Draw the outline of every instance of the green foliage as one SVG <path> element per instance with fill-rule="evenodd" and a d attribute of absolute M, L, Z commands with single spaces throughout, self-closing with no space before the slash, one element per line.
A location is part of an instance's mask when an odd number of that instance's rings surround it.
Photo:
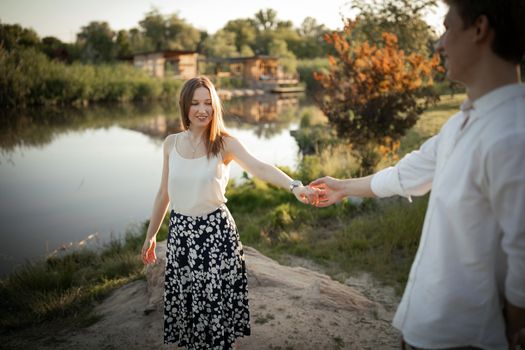
<path fill-rule="evenodd" d="M 254 14 L 253 18 L 230 20 L 215 36 L 222 31 L 232 34 L 226 41 L 223 34 L 207 43 L 205 51 L 208 56 L 213 56 L 213 46 L 217 46 L 217 51 L 224 52 L 226 47 L 229 55 L 246 57 L 256 54 L 277 56 L 283 59 L 286 73 L 295 73 L 295 58 L 314 58 L 326 55 L 328 47 L 322 39 L 323 35 L 327 32 L 327 28 L 311 17 L 307 17 L 299 28 L 294 28 L 292 22 L 279 20 L 276 11 L 272 9 L 263 9 Z M 231 52 L 234 45 L 235 53 Z M 226 57 L 223 53 L 221 57 Z"/>
<path fill-rule="evenodd" d="M 81 52 L 81 60 L 85 63 L 97 64 L 106 62 L 110 62 L 114 60 L 116 56 L 117 48 L 114 43 L 115 32 L 112 30 L 107 22 L 102 22 L 92 21 L 86 26 L 82 27 L 81 31 L 77 35 L 77 44 L 79 45 Z"/>
<path fill-rule="evenodd" d="M 235 33 L 224 30 L 219 30 L 213 35 L 207 37 L 203 44 L 203 50 L 205 54 L 210 57 L 235 57 L 239 55 L 235 44 L 236 38 Z"/>
<path fill-rule="evenodd" d="M 295 74 L 297 65 L 295 55 L 290 51 L 289 51 L 285 40 L 279 39 L 275 39 L 268 44 L 268 52 L 270 56 L 280 57 L 279 61 L 283 69 L 283 72 L 289 74 Z"/>
<path fill-rule="evenodd" d="M 255 19 L 255 23 L 259 31 L 265 31 L 273 29 L 276 29 L 277 25 L 277 12 L 270 8 L 268 8 L 264 10 L 260 10 L 254 15 Z"/>
<path fill-rule="evenodd" d="M 133 52 L 130 32 L 129 32 L 125 30 L 119 30 L 117 34 L 115 43 L 116 49 L 116 56 L 120 58 L 129 57 L 131 56 Z"/>
<path fill-rule="evenodd" d="M 95 66 L 78 64 L 68 65 L 55 61 L 51 61 L 42 53 L 34 49 L 25 49 L 8 52 L 0 48 L 0 106 L 11 107 L 29 105 L 84 105 L 90 102 L 107 101 L 123 102 L 135 100 L 150 100 L 164 98 L 174 99 L 181 84 L 181 81 L 163 81 L 149 77 L 143 72 L 126 64 L 103 65 Z"/>
<path fill-rule="evenodd" d="M 300 150 L 303 155 L 314 154 L 318 154 L 323 149 L 330 145 L 338 143 L 335 133 L 332 128 L 328 127 L 325 125 L 316 125 L 314 126 L 305 127 L 294 131 L 290 133 L 295 139 L 298 146 Z"/>
<path fill-rule="evenodd" d="M 437 0 L 352 0 L 352 8 L 359 10 L 359 17 L 358 24 L 354 33 L 354 39 L 377 44 L 381 42 L 383 32 L 393 33 L 398 37 L 399 47 L 407 53 L 417 53 L 427 57 L 433 52 L 433 44 L 437 38 L 436 34 L 423 18 L 426 12 L 430 11 L 437 6 Z"/>
<path fill-rule="evenodd" d="M 0 21 L 0 47 L 8 51 L 20 48 L 34 47 L 39 45 L 40 40 L 37 34 L 34 30 L 21 27 L 19 24 L 2 24 Z"/>
<path fill-rule="evenodd" d="M 311 59 L 323 57 L 328 53 L 329 48 L 323 39 L 324 35 L 330 31 L 324 25 L 318 24 L 314 17 L 306 17 L 299 28 L 297 30 L 298 36 L 298 40 L 289 40 L 287 41 L 289 49 L 299 58 L 304 59 Z"/>
<path fill-rule="evenodd" d="M 237 76 L 234 76 L 230 77 L 215 77 L 213 78 L 213 82 L 216 88 L 229 89 L 240 89 L 244 87 L 245 87 L 245 85 L 243 77 Z"/>
<path fill-rule="evenodd" d="M 237 51 L 241 53 L 241 56 L 251 56 L 254 54 L 243 54 L 242 52 L 243 48 L 249 47 L 251 51 L 251 47 L 254 43 L 257 29 L 254 20 L 248 19 L 237 19 L 228 21 L 223 28 L 223 30 L 234 34 L 235 38 L 235 44 Z"/>
<path fill-rule="evenodd" d="M 191 25 L 187 23 L 176 14 L 167 16 L 163 16 L 156 8 L 147 13 L 144 19 L 139 22 L 143 35 L 152 45 L 154 50 L 158 51 L 163 50 L 196 50 L 201 39 L 201 33 Z"/>
<path fill-rule="evenodd" d="M 301 81 L 306 83 L 306 87 L 307 91 L 313 95 L 317 94 L 322 88 L 321 84 L 314 78 L 314 72 L 322 72 L 327 73 L 330 67 L 329 62 L 327 58 L 315 58 L 313 59 L 301 59 L 297 61 L 297 71 L 299 75 Z"/>

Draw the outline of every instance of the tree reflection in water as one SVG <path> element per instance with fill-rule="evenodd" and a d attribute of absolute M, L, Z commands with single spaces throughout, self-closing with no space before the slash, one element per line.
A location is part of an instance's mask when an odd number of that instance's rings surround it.
<path fill-rule="evenodd" d="M 141 132 L 161 142 L 167 135 L 181 131 L 180 113 L 177 104 L 165 104 L 156 103 L 146 104 L 93 105 L 87 108 L 53 107 L 0 111 L 0 148 L 3 159 L 8 158 L 9 154 L 16 148 L 42 147 L 52 142 L 54 138 L 63 133 L 116 126 Z M 300 102 L 298 96 L 283 96 L 271 94 L 253 97 L 237 98 L 225 102 L 225 120 L 227 127 L 239 129 L 253 129 L 256 136 L 267 139 L 289 127 L 291 122 L 298 118 L 300 106 Z"/>

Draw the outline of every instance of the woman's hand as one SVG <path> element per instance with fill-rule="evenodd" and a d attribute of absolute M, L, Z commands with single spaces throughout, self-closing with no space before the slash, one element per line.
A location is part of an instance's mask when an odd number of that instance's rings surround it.
<path fill-rule="evenodd" d="M 293 189 L 293 193 L 297 199 L 303 203 L 312 205 L 316 206 L 318 204 L 319 200 L 319 190 L 315 188 L 307 186 L 298 186 Z"/>
<path fill-rule="evenodd" d="M 142 260 L 144 264 L 148 264 L 155 263 L 157 258 L 156 257 L 155 251 L 156 243 L 156 238 L 151 238 L 153 239 L 146 239 L 143 246 L 141 254 Z"/>
<path fill-rule="evenodd" d="M 320 207 L 325 207 L 331 205 L 340 201 L 348 195 L 346 192 L 347 190 L 344 181 L 331 177 L 327 176 L 316 180 L 309 184 L 309 187 L 313 188 L 319 191 L 318 194 L 318 200 L 315 206 Z"/>

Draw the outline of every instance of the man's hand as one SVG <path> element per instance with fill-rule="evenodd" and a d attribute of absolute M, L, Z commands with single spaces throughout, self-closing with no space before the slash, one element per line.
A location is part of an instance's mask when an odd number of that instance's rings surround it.
<path fill-rule="evenodd" d="M 519 331 L 513 335 L 511 339 L 509 339 L 509 348 L 510 350 L 514 350 L 525 349 L 525 328 Z"/>

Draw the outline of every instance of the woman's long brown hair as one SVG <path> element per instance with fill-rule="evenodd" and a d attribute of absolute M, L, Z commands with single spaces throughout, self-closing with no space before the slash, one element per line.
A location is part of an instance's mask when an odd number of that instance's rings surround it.
<path fill-rule="evenodd" d="M 190 125 L 189 111 L 195 90 L 200 87 L 204 87 L 209 91 L 212 103 L 212 118 L 205 132 L 205 144 L 208 158 L 219 155 L 224 147 L 223 136 L 229 136 L 225 129 L 223 119 L 223 107 L 219 97 L 213 84 L 209 78 L 205 76 L 201 76 L 187 80 L 184 84 L 180 93 L 179 104 L 182 117 L 182 121 L 184 129 L 188 130 Z"/>

